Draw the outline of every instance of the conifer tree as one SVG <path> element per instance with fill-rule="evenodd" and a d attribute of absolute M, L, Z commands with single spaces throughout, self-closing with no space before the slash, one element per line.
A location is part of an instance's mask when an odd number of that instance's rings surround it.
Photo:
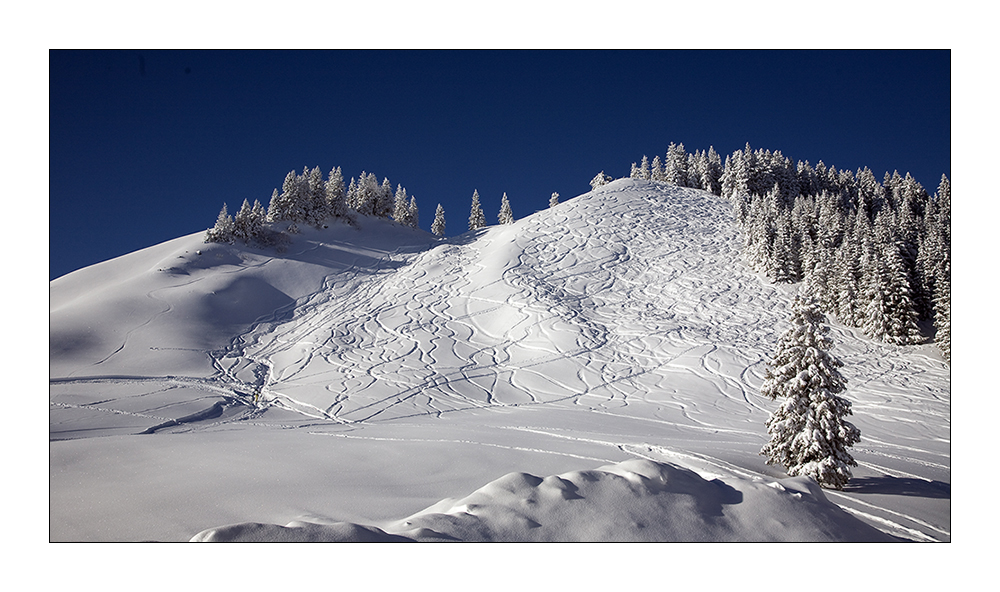
<path fill-rule="evenodd" d="M 316 165 L 308 174 L 306 185 L 306 195 L 304 196 L 304 220 L 308 223 L 316 227 L 320 227 L 329 216 L 330 213 L 326 197 L 326 190 L 322 172 L 320 168 Z"/>
<path fill-rule="evenodd" d="M 444 208 L 438 203 L 435 214 L 435 218 L 432 224 L 431 229 L 432 233 L 439 237 L 444 236 L 446 225 Z"/>
<path fill-rule="evenodd" d="M 228 213 L 226 204 L 224 204 L 213 227 L 206 232 L 204 242 L 233 243 L 235 227 L 233 219 Z"/>
<path fill-rule="evenodd" d="M 257 234 L 252 217 L 252 207 L 245 198 L 240 209 L 233 220 L 233 238 L 248 242 Z"/>
<path fill-rule="evenodd" d="M 655 156 L 652 162 L 650 174 L 650 179 L 659 182 L 663 182 L 665 179 L 662 163 L 659 156 Z"/>
<path fill-rule="evenodd" d="M 411 195 L 408 209 L 409 221 L 409 226 L 413 228 L 419 228 L 419 213 L 415 197 Z"/>
<path fill-rule="evenodd" d="M 649 161 L 646 155 L 643 155 L 639 168 L 639 178 L 646 180 L 650 180 L 650 174 Z"/>
<path fill-rule="evenodd" d="M 481 207 L 479 195 L 477 190 L 474 190 L 471 207 L 469 221 L 469 230 L 475 230 L 486 226 L 485 216 Z"/>
<path fill-rule="evenodd" d="M 388 218 L 393 214 L 395 202 L 394 199 L 394 193 L 388 178 L 384 178 L 382 184 L 376 190 L 373 211 L 373 215 L 383 218 Z"/>
<path fill-rule="evenodd" d="M 410 222 L 408 203 L 406 191 L 401 185 L 398 185 L 395 193 L 393 217 L 393 220 L 401 224 L 409 226 L 411 221 Z"/>
<path fill-rule="evenodd" d="M 590 185 L 593 191 L 594 190 L 609 183 L 613 179 L 603 171 L 603 170 L 595 176 L 590 182 Z"/>
<path fill-rule="evenodd" d="M 514 219 L 507 194 L 504 192 L 500 211 L 498 215 L 498 220 L 499 224 L 513 224 Z"/>
<path fill-rule="evenodd" d="M 868 283 L 865 296 L 867 304 L 863 329 L 871 337 L 889 343 L 904 345 L 919 343 L 922 339 L 917 323 L 918 316 L 911 296 L 905 268 L 898 242 L 893 242 L 880 248 L 869 262 Z"/>
<path fill-rule="evenodd" d="M 276 222 L 290 220 L 295 222 L 300 221 L 298 210 L 300 206 L 299 192 L 300 186 L 298 178 L 294 170 L 291 170 L 286 176 L 282 186 L 282 191 L 280 195 L 272 194 L 272 199 L 269 206 L 268 215 L 269 220 Z"/>
<path fill-rule="evenodd" d="M 781 399 L 782 403 L 766 422 L 770 441 L 760 450 L 770 464 L 782 464 L 790 476 L 808 475 L 824 487 L 842 489 L 851 477 L 850 467 L 858 465 L 846 449 L 860 440 L 861 432 L 844 418 L 852 413 L 851 402 L 837 395 L 846 389 L 846 381 L 837 369 L 843 364 L 828 352 L 832 347 L 824 317 L 813 297 L 799 294 L 796 298 L 791 319 L 792 327 L 782 335 L 761 388 L 761 394 L 772 399 Z"/>
<path fill-rule="evenodd" d="M 549 207 L 553 207 L 559 204 L 559 193 L 555 192 L 553 192 L 550 197 L 549 203 Z"/>
<path fill-rule="evenodd" d="M 340 166 L 331 169 L 325 184 L 325 196 L 327 204 L 327 208 L 330 216 L 336 218 L 343 218 L 347 216 L 347 208 L 346 197 L 343 174 Z"/>
<path fill-rule="evenodd" d="M 686 186 L 688 174 L 687 171 L 687 154 L 682 143 L 678 145 L 670 143 L 666 156 L 664 168 L 665 181 L 670 184 L 680 186 Z"/>
<path fill-rule="evenodd" d="M 720 155 L 710 145 L 706 158 L 706 166 L 702 182 L 702 185 L 704 189 L 716 195 L 721 195 L 721 178 L 723 174 L 723 167 Z"/>
<path fill-rule="evenodd" d="M 936 293 L 934 301 L 934 324 L 936 329 L 935 342 L 944 355 L 945 359 L 950 363 L 951 359 L 950 316 L 950 262 L 946 262 L 942 269 L 942 275 L 936 280 Z"/>

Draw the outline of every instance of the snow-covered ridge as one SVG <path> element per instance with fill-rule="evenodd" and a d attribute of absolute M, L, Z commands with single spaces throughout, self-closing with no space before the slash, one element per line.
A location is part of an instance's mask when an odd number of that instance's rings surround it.
<path fill-rule="evenodd" d="M 53 540 L 187 539 L 213 525 L 246 523 L 387 524 L 512 473 L 565 476 L 640 457 L 657 471 L 692 469 L 743 492 L 784 477 L 757 454 L 766 439 L 764 421 L 777 405 L 758 395 L 766 364 L 792 304 L 787 288 L 768 285 L 738 262 L 741 244 L 728 202 L 706 192 L 625 178 L 515 222 L 445 240 L 383 220 L 361 217 L 357 228 L 337 223 L 324 230 L 303 229 L 283 253 L 223 244 L 203 244 L 201 232 L 64 276 L 51 283 L 51 463 Z M 918 540 L 949 540 L 949 372 L 933 346 L 903 347 L 874 343 L 849 329 L 834 327 L 832 334 L 862 438 L 856 450 L 855 488 L 827 494 L 829 500 L 892 535 Z M 802 537 L 808 520 L 788 527 L 788 538 Z M 548 539 L 572 538 L 573 532 L 547 532 Z M 725 503 L 723 513 L 751 506 Z M 644 531 L 670 538 L 666 527 Z"/>
<path fill-rule="evenodd" d="M 410 517 L 380 526 L 297 521 L 284 525 L 245 523 L 209 529 L 192 538 L 196 542 L 270 541 L 453 541 L 584 542 L 588 541 L 687 542 L 756 541 L 849 541 L 884 542 L 896 539 L 859 520 L 826 499 L 821 489 L 811 480 L 802 477 L 763 482 L 736 478 L 707 480 L 680 466 L 637 459 L 589 470 L 571 472 L 542 478 L 524 473 L 509 473 L 461 499 L 446 499 Z"/>

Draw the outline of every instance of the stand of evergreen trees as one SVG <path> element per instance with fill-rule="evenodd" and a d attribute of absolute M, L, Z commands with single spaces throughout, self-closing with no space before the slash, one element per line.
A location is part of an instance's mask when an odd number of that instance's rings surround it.
<path fill-rule="evenodd" d="M 279 242 L 281 233 L 270 226 L 275 223 L 288 221 L 287 232 L 298 232 L 298 224 L 309 224 L 320 229 L 329 219 L 342 220 L 354 224 L 356 214 L 392 219 L 405 226 L 417 228 L 419 223 L 418 209 L 415 198 L 407 195 L 406 189 L 399 185 L 394 192 L 387 177 L 379 184 L 375 175 L 363 172 L 356 181 L 353 177 L 346 189 L 340 166 L 333 168 L 325 180 L 319 166 L 309 170 L 306 166 L 301 174 L 291 170 L 286 176 L 280 193 L 274 188 L 267 210 L 257 201 L 251 206 L 246 199 L 235 217 L 229 216 L 225 203 L 215 225 L 206 232 L 205 242 L 233 243 L 237 240 L 250 244 L 269 246 Z"/>
<path fill-rule="evenodd" d="M 737 223 L 745 236 L 744 257 L 750 266 L 773 282 L 804 282 L 826 313 L 836 317 L 842 324 L 862 329 L 869 337 L 893 344 L 916 344 L 927 340 L 919 326 L 934 326 L 934 341 L 950 361 L 950 182 L 944 174 L 935 194 L 929 194 L 910 174 L 886 173 L 881 183 L 867 167 L 854 172 L 799 161 L 794 163 L 779 152 L 747 147 L 726 158 L 724 166 L 714 149 L 688 154 L 682 145 L 670 144 L 665 157 L 632 165 L 631 177 L 702 189 L 727 198 L 733 203 Z M 602 172 L 591 184 L 594 188 L 607 182 Z"/>

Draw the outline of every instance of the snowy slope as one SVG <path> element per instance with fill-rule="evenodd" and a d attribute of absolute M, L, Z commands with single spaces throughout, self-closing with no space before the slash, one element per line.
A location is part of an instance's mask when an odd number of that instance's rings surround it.
<path fill-rule="evenodd" d="M 375 219 L 297 234 L 285 253 L 203 243 L 201 232 L 61 277 L 51 283 L 51 539 L 56 540 L 120 540 L 258 537 L 344 539 L 399 535 L 420 539 L 524 540 L 869 540 L 876 530 L 909 540 L 950 540 L 950 401 L 948 369 L 932 346 L 896 347 L 871 342 L 837 325 L 832 331 L 863 441 L 852 450 L 860 465 L 845 492 L 818 491 L 763 463 L 764 421 L 777 404 L 756 395 L 773 347 L 788 315 L 793 287 L 767 285 L 738 262 L 741 242 L 728 203 L 705 192 L 624 179 L 518 221 L 445 240 Z M 629 494 L 654 526 L 604 521 Z M 572 483 L 573 496 L 556 495 L 542 484 Z M 506 497 L 494 495 L 511 474 L 522 476 Z M 515 514 L 545 526 L 525 530 L 510 520 Z M 546 500 L 529 518 L 522 508 L 532 500 Z M 789 511 L 789 500 L 809 500 Z"/>

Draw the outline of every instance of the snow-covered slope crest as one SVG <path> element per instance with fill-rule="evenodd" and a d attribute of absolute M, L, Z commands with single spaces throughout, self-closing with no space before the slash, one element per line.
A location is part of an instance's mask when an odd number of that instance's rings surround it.
<path fill-rule="evenodd" d="M 636 459 L 591 470 L 575 471 L 543 478 L 516 471 L 498 479 L 461 499 L 446 499 L 410 517 L 378 527 L 346 523 L 293 522 L 286 525 L 246 523 L 210 529 L 197 534 L 192 541 L 211 542 L 256 541 L 400 541 L 531 542 L 630 541 L 636 542 L 809 541 L 893 541 L 892 537 L 864 523 L 829 501 L 815 482 L 805 478 L 755 481 L 737 478 L 706 480 L 696 473 L 675 464 Z"/>
<path fill-rule="evenodd" d="M 362 216 L 358 225 L 302 230 L 282 252 L 204 243 L 200 232 L 61 277 L 50 284 L 50 533 L 52 540 L 187 540 L 212 525 L 314 523 L 343 523 L 341 537 L 381 536 L 393 521 L 511 473 L 564 476 L 637 458 L 686 467 L 743 493 L 744 503 L 723 505 L 733 517 L 754 506 L 751 485 L 786 477 L 758 454 L 766 440 L 765 421 L 777 404 L 758 395 L 768 360 L 790 309 L 789 287 L 768 285 L 739 262 L 742 243 L 728 202 L 707 192 L 624 178 L 516 221 L 447 239 Z M 852 450 L 860 465 L 844 492 L 825 492 L 825 498 L 891 535 L 926 541 L 950 539 L 950 400 L 948 368 L 932 345 L 904 347 L 877 344 L 834 324 L 832 335 L 863 440 Z M 600 486 L 582 502 L 551 508 L 558 513 L 611 498 Z M 599 478 L 611 491 L 614 477 Z"/>

